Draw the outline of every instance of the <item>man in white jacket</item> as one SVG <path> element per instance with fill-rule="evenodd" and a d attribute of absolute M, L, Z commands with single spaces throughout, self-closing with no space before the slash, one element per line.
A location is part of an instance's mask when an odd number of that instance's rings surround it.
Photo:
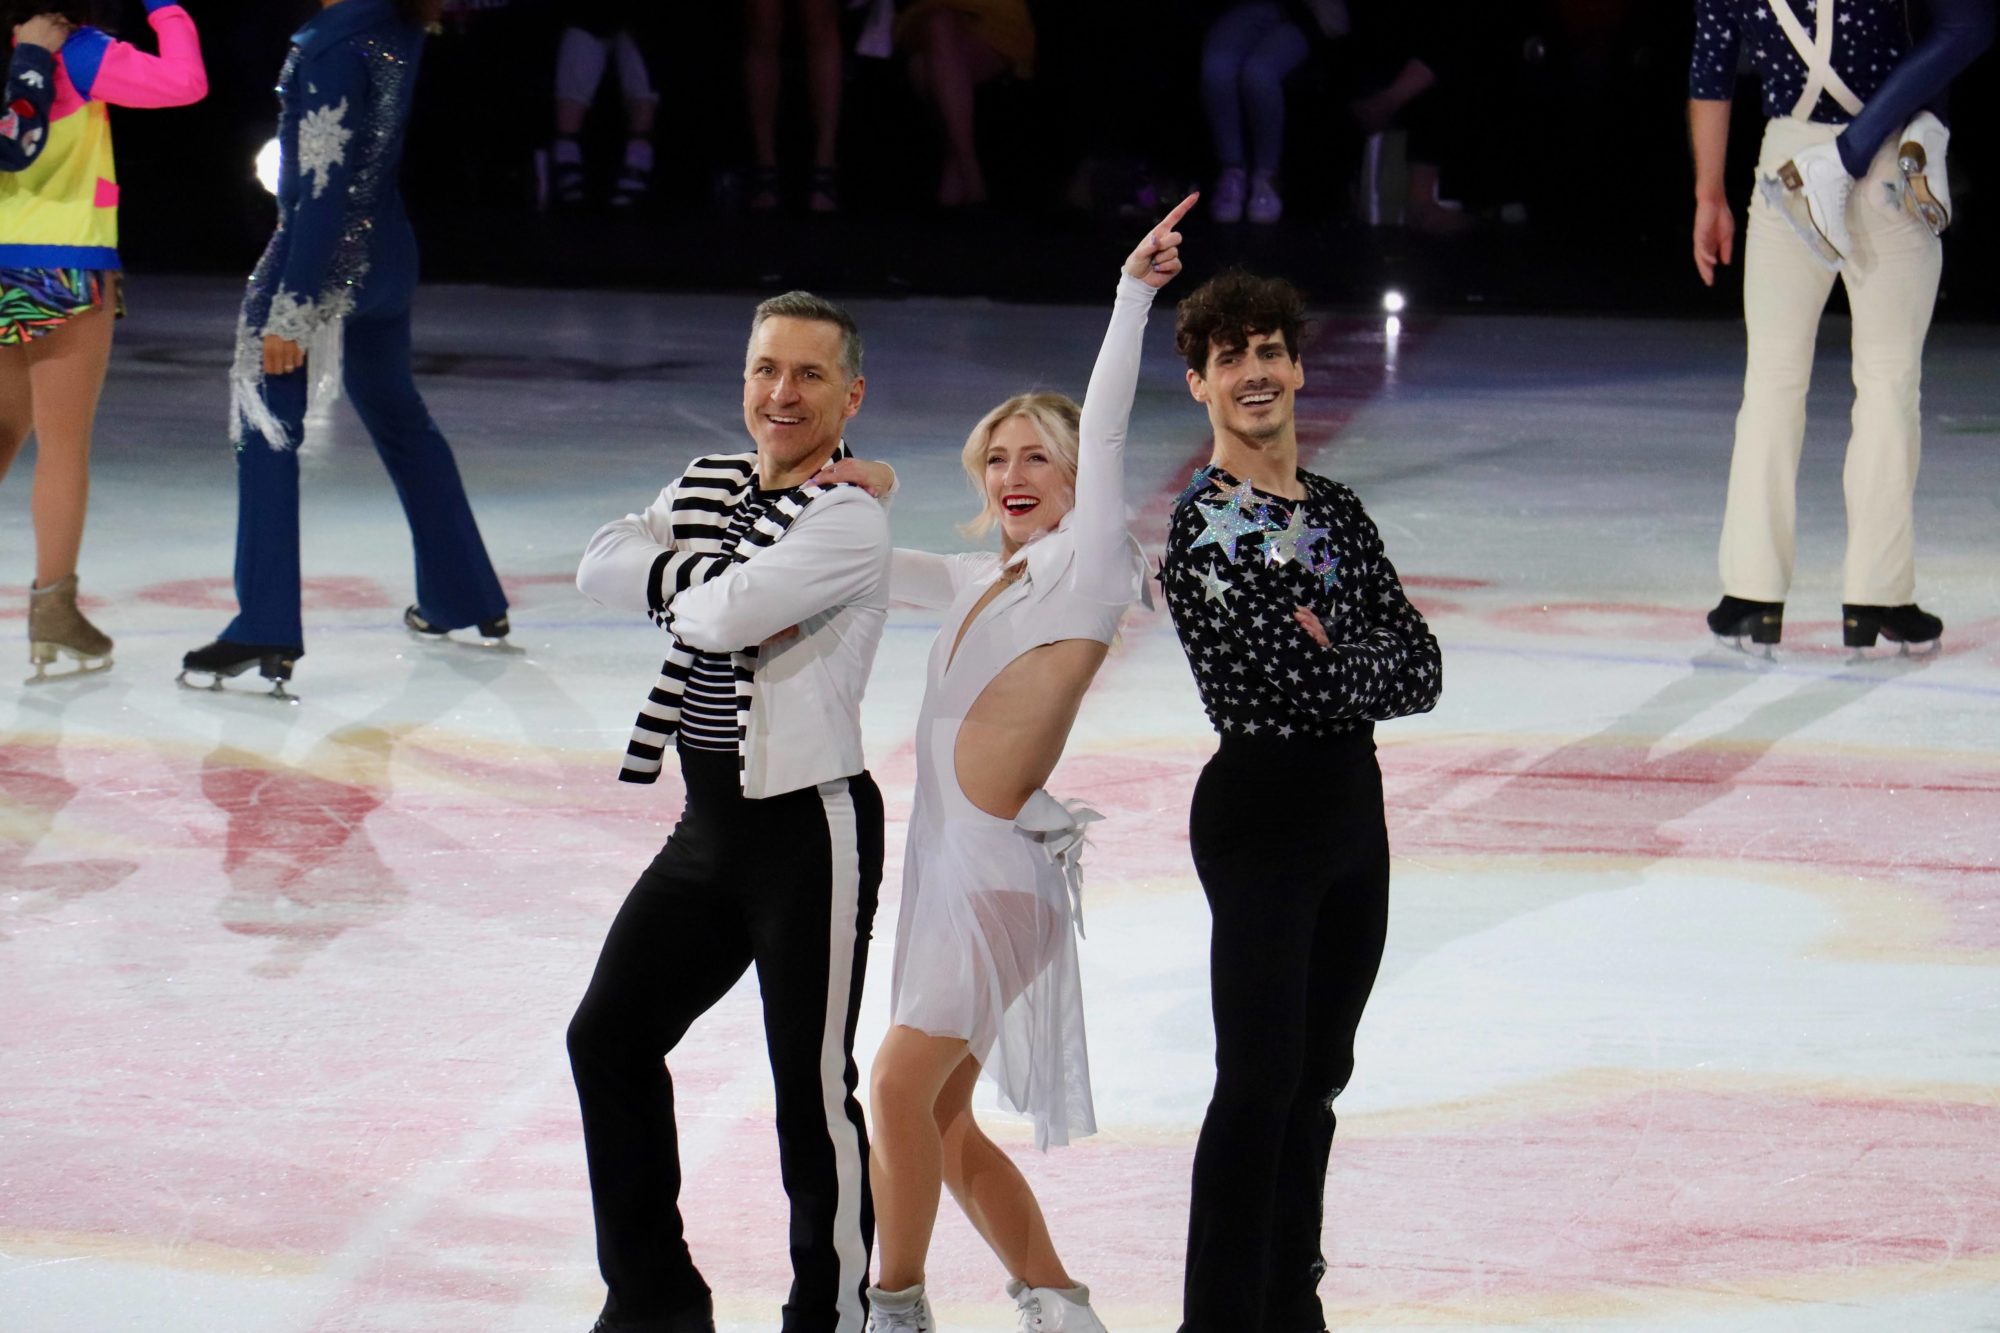
<path fill-rule="evenodd" d="M 884 508 L 859 488 L 814 486 L 812 476 L 842 451 L 842 429 L 864 401 L 860 336 L 844 310 L 797 291 L 758 306 L 744 370 L 744 416 L 756 452 L 696 459 L 647 511 L 606 525 L 589 542 L 577 584 L 593 601 L 651 617 L 673 636 L 667 661 L 638 718 L 621 777 L 650 783 L 673 742 L 688 796 L 680 821 L 615 918 L 567 1038 L 582 1114 L 606 1304 L 596 1327 L 602 1333 L 713 1333 L 712 1300 L 683 1238 L 672 1082 L 662 1059 L 754 963 L 763 1000 L 795 1278 L 783 1315 L 784 1333 L 862 1333 L 873 1223 L 852 1044 L 882 866 L 883 803 L 861 760 L 859 705 L 886 617 L 891 546 Z"/>

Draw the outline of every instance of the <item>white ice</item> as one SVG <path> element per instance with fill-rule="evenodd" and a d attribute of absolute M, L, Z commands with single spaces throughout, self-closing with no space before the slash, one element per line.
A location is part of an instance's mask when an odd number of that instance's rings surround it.
<path fill-rule="evenodd" d="M 1716 646 L 1703 631 L 1741 364 L 1741 330 L 1727 323 L 1451 317 L 1385 332 L 1380 317 L 1332 318 L 1308 358 L 1306 463 L 1357 488 L 1445 647 L 1446 691 L 1436 712 L 1379 728 L 1396 859 L 1389 952 L 1363 1027 L 1327 1188 L 1325 1300 L 1332 1326 L 1725 1331 L 2000 1330 L 2000 416 L 2000 329 L 1944 325 L 1930 340 L 1918 519 L 1919 599 L 1948 622 L 1939 657 L 1850 662 L 1837 645 L 1846 325 L 1826 324 L 1802 478 L 1799 571 L 1775 663 Z M 692 454 L 743 445 L 737 382 L 749 297 L 427 289 L 418 316 L 422 379 L 514 600 L 512 652 L 413 643 L 398 621 L 411 594 L 407 537 L 393 494 L 350 412 L 306 459 L 307 648 L 288 707 L 242 680 L 218 696 L 175 688 L 177 660 L 228 620 L 235 495 L 223 410 L 235 293 L 216 281 L 136 279 L 100 416 L 83 591 L 119 648 L 106 675 L 0 693 L 0 1331 L 584 1330 L 601 1300 L 563 1029 L 622 894 L 671 826 L 678 793 L 616 783 L 617 756 L 662 651 L 657 631 L 584 602 L 569 582 L 583 541 L 600 521 L 640 507 Z M 1069 1261 L 1118 1333 L 1175 1329 L 1190 1152 L 1209 1088 L 1205 907 L 1184 848 L 1187 793 L 1212 741 L 1169 626 L 1139 614 L 1098 680 L 1052 788 L 1111 814 L 1088 858 L 1086 983 L 1101 1135 L 1043 1158 L 1004 1122 Z M 899 468 L 898 540 L 948 550 L 971 507 L 957 448 L 987 406 L 1027 386 L 1081 390 L 1110 301 L 1054 309 L 941 301 L 861 302 L 870 394 L 850 441 Z M 773 1329 L 789 1273 L 755 988 L 746 981 L 676 1051 L 691 1240 L 727 1333 Z M 913 722 L 932 620 L 899 612 L 883 645 L 865 716 L 871 765 L 889 795 L 891 858 L 877 940 L 892 936 Z M 1207 439 L 1157 314 L 1132 434 L 1131 495 L 1148 542 Z M 946 1201 L 930 1273 L 946 1329 L 1011 1329 L 1001 1270 Z M 25 457 L 0 492 L 0 616 L 20 627 L 33 558 Z M 858 1047 L 864 1066 L 886 1019 L 887 949 L 877 949 Z"/>

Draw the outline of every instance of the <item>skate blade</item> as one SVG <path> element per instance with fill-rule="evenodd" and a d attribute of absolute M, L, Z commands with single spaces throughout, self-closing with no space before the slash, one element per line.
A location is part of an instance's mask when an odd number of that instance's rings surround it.
<path fill-rule="evenodd" d="M 1844 268 L 1844 258 L 1813 221 L 1810 210 L 1802 196 L 1790 189 L 1777 176 L 1762 176 L 1759 180 L 1759 189 L 1766 202 L 1789 224 L 1817 261 L 1836 274 Z"/>
<path fill-rule="evenodd" d="M 466 648 L 498 654 L 523 654 L 526 650 L 514 644 L 506 637 L 492 637 L 478 636 L 467 639 L 455 638 L 449 633 L 439 635 L 405 628 L 412 639 L 434 647 L 449 647 Z"/>
<path fill-rule="evenodd" d="M 1902 197 L 1905 208 L 1935 236 L 1941 236 L 1950 224 L 1949 214 L 1933 194 L 1924 176 L 1916 175 L 1906 179 Z"/>
<path fill-rule="evenodd" d="M 32 686 L 54 684 L 100 674 L 110 669 L 113 664 L 112 657 L 92 658 L 73 655 L 76 665 L 70 669 L 52 672 L 47 670 L 48 662 L 34 662 L 35 674 L 25 679 L 23 684 Z"/>
<path fill-rule="evenodd" d="M 1775 645 L 1757 644 L 1746 636 L 1734 636 L 1716 635 L 1716 641 L 1725 647 L 1751 660 L 1772 663 L 1776 663 Z"/>
<path fill-rule="evenodd" d="M 1941 639 L 1915 644 L 1888 639 L 1885 635 L 1878 645 L 1851 648 L 1845 663 L 1849 666 L 1892 664 L 1902 662 L 1918 663 L 1928 661 L 1941 653 Z"/>
<path fill-rule="evenodd" d="M 209 677 L 208 683 L 199 683 L 189 680 L 189 669 L 184 669 L 176 676 L 176 682 L 182 689 L 208 693 L 247 694 L 251 692 L 226 689 L 223 682 L 227 677 L 221 673 L 197 671 L 196 675 Z M 282 680 L 272 681 L 272 688 L 258 697 L 271 698 L 296 706 L 302 698 L 287 691 Z"/>

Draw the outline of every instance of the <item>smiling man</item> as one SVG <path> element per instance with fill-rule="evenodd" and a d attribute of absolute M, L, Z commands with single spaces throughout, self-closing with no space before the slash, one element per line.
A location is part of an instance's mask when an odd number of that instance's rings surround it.
<path fill-rule="evenodd" d="M 757 307 L 744 369 L 743 415 L 755 452 L 699 458 L 644 512 L 604 525 L 588 544 L 577 586 L 600 604 L 650 617 L 671 635 L 671 650 L 633 730 L 621 777 L 654 782 L 673 743 L 688 797 L 676 828 L 617 913 L 567 1037 L 582 1114 L 606 1304 L 596 1327 L 602 1333 L 713 1333 L 712 1299 L 684 1241 L 672 1081 L 662 1059 L 754 963 L 763 1004 L 795 1278 L 782 1318 L 784 1333 L 862 1333 L 873 1223 L 852 1044 L 884 854 L 882 800 L 862 761 L 859 706 L 885 621 L 891 547 L 884 509 L 861 488 L 813 485 L 819 468 L 845 453 L 842 431 L 864 401 L 860 335 L 844 310 L 799 291 Z"/>
<path fill-rule="evenodd" d="M 1212 911 L 1211 982 L 1217 1075 L 1194 1163 L 1183 1333 L 1321 1333 L 1322 1206 L 1337 1096 L 1352 1073 L 1354 1035 L 1381 959 L 1387 920 L 1389 865 L 1381 780 L 1372 739 L 1373 722 L 1430 710 L 1441 692 L 1441 659 L 1435 638 L 1405 596 L 1377 532 L 1352 490 L 1299 468 L 1294 406 L 1305 377 L 1299 354 L 1305 302 L 1289 283 L 1231 271 L 1195 291 L 1180 304 L 1176 338 L 1192 396 L 1207 408 L 1215 450 L 1175 506 L 1161 578 L 1172 616 L 1220 745 L 1196 784 L 1190 819 L 1191 854 Z"/>

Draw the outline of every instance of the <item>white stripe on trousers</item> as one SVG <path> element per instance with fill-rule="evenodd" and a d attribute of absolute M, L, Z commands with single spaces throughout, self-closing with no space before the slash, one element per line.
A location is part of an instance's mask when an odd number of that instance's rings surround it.
<path fill-rule="evenodd" d="M 1848 532 L 1843 601 L 1894 606 L 1914 601 L 1913 498 L 1920 454 L 1920 386 L 1922 353 L 1942 269 L 1939 242 L 1888 194 L 1900 177 L 1895 159 L 1901 136 L 1891 136 L 1854 190 L 1846 213 L 1856 248 L 1841 275 L 1850 302 L 1855 396 L 1844 474 Z M 1806 425 L 1806 403 L 1817 331 L 1836 276 L 1818 263 L 1786 222 L 1758 194 L 1753 196 L 1745 248 L 1744 296 L 1747 350 L 1744 398 L 1737 420 L 1719 558 L 1724 593 L 1756 601 L 1785 601 L 1792 578 L 1796 528 L 1796 479 Z M 1769 175 L 1804 147 L 1833 139 L 1842 127 L 1777 117 L 1766 128 L 1758 171 Z"/>
<path fill-rule="evenodd" d="M 829 835 L 830 865 L 828 980 L 820 1068 L 823 1106 L 833 1155 L 838 1190 L 832 1237 L 840 1268 L 837 1305 L 839 1333 L 863 1333 L 866 1317 L 860 1294 L 867 1278 L 868 1253 L 860 1226 L 865 1165 L 858 1131 L 845 1113 L 846 1027 L 851 1000 L 858 931 L 860 872 L 857 815 L 846 778 L 818 785 Z"/>

